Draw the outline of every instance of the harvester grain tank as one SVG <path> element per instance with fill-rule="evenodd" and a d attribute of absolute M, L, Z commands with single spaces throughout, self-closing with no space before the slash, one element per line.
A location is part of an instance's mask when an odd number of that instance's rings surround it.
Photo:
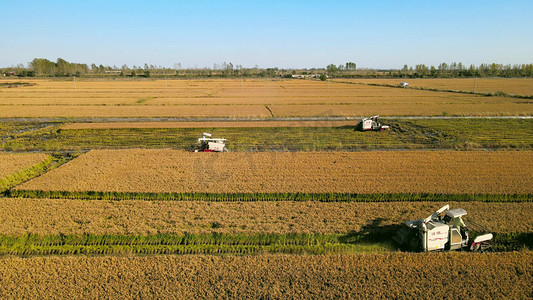
<path fill-rule="evenodd" d="M 378 115 L 370 117 L 361 119 L 357 125 L 356 124 L 356 129 L 360 130 L 361 131 L 383 131 L 389 128 L 389 126 L 387 125 L 383 125 L 380 120 Z"/>
<path fill-rule="evenodd" d="M 227 152 L 227 149 L 225 143 L 226 139 L 224 138 L 212 138 L 212 134 L 204 132 L 202 135 L 202 137 L 198 139 L 198 143 L 199 145 L 195 150 L 194 148 L 194 152 Z"/>
<path fill-rule="evenodd" d="M 491 233 L 480 235 L 476 237 L 473 241 L 469 241 L 469 231 L 462 220 L 462 217 L 468 213 L 464 210 L 459 208 L 450 210 L 449 205 L 445 205 L 431 215 L 424 219 L 405 222 L 403 227 L 393 238 L 399 245 L 407 249 L 417 251 L 438 251 L 459 250 L 463 249 L 473 251 L 483 251 L 487 249 L 491 246 L 490 242 L 494 236 Z"/>

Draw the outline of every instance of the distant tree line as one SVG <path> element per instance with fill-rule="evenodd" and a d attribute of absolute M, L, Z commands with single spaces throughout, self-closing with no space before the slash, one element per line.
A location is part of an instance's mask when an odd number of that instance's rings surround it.
<path fill-rule="evenodd" d="M 297 69 L 262 68 L 256 66 L 252 68 L 246 68 L 241 65 L 235 65 L 230 62 L 216 63 L 211 67 L 191 67 L 183 68 L 181 63 L 176 63 L 172 68 L 152 65 L 146 63 L 142 66 L 132 66 L 124 65 L 120 67 L 99 65 L 94 64 L 72 63 L 60 58 L 55 62 L 42 58 L 34 58 L 26 67 L 21 64 L 12 67 L 0 69 L 0 74 L 7 76 L 32 77 L 69 77 L 73 76 L 82 77 L 224 77 L 252 77 L 319 78 L 323 80 L 330 78 L 380 77 L 387 78 L 445 78 L 468 77 L 533 77 L 533 64 L 525 64 L 505 65 L 497 63 L 465 66 L 461 63 L 442 63 L 437 66 L 427 66 L 423 64 L 412 66 L 404 65 L 403 69 L 386 69 L 382 70 L 370 69 L 358 69 L 356 62 L 348 62 L 338 65 L 330 64 L 323 68 Z"/>
<path fill-rule="evenodd" d="M 459 63 L 454 62 L 449 64 L 442 63 L 436 67 L 434 66 L 427 66 L 423 64 L 418 64 L 413 68 L 406 65 L 400 70 L 394 74 L 399 77 L 424 78 L 445 78 L 468 77 L 533 77 L 533 64 L 524 64 L 506 65 L 493 63 L 491 64 L 482 64 L 478 66 L 472 65 L 468 66 L 468 67 L 459 62 Z"/>

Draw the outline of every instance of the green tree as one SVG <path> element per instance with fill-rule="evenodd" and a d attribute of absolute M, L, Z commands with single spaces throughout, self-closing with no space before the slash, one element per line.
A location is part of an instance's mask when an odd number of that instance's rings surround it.
<path fill-rule="evenodd" d="M 356 69 L 356 63 L 352 62 L 347 62 L 345 65 L 345 69 L 348 71 L 355 71 Z"/>
<path fill-rule="evenodd" d="M 327 66 L 326 69 L 328 75 L 333 76 L 338 72 L 338 68 L 335 64 L 331 64 Z"/>

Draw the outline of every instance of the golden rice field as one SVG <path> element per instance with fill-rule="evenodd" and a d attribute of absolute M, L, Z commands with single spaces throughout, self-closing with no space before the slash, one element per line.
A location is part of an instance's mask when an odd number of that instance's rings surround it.
<path fill-rule="evenodd" d="M 404 78 L 405 79 L 339 79 L 336 81 L 346 81 L 366 83 L 385 84 L 399 85 L 402 82 L 408 82 L 410 86 L 415 87 L 430 88 L 448 90 L 466 91 L 470 92 L 474 91 L 474 84 L 476 92 L 491 92 L 493 93 L 501 91 L 509 94 L 520 95 L 533 95 L 533 78 L 460 78 L 444 79 L 419 79 Z"/>
<path fill-rule="evenodd" d="M 16 117 L 47 118 L 53 118 L 60 117 L 62 118 L 111 117 L 181 117 L 185 118 L 204 117 L 252 118 L 265 118 L 270 116 L 269 112 L 265 107 L 252 105 L 204 105 L 200 106 L 194 105 L 168 106 L 151 106 L 147 105 L 129 106 L 76 106 L 68 105 L 64 106 L 52 105 L 38 106 L 2 106 L 2 111 L 0 111 L 0 117 L 7 117 L 12 118 Z"/>
<path fill-rule="evenodd" d="M 16 88 L 0 88 L 0 117 L 56 117 L 71 118 L 84 117 L 223 117 L 254 118 L 282 117 L 337 116 L 359 116 L 376 114 L 393 116 L 404 115 L 440 115 L 444 114 L 466 116 L 532 115 L 533 104 L 516 99 L 503 97 L 489 97 L 474 95 L 392 88 L 307 80 L 216 79 L 196 80 L 142 80 L 138 81 L 126 80 L 103 81 L 93 80 L 62 81 L 52 80 L 29 80 L 36 85 Z"/>
<path fill-rule="evenodd" d="M 462 208 L 467 210 L 466 223 L 472 222 L 491 232 L 506 233 L 521 232 L 533 232 L 533 203 L 510 203 L 452 202 L 446 203 L 426 202 L 357 203 L 301 201 L 215 202 L 195 201 L 154 201 L 134 200 L 112 201 L 93 200 L 83 201 L 56 199 L 26 199 L 0 198 L 0 214 L 3 220 L 0 224 L 0 234 L 18 236 L 29 234 L 48 235 L 64 234 L 69 235 L 77 234 L 150 235 L 161 233 L 173 233 L 182 234 L 186 232 L 196 234 L 217 232 L 231 234 L 248 234 L 271 233 L 275 234 L 298 233 L 341 234 L 354 231 L 359 232 L 369 225 L 378 226 L 399 225 L 402 221 L 424 218 L 445 204 L 449 204 L 453 208 Z"/>
<path fill-rule="evenodd" d="M 245 128 L 272 127 L 327 127 L 354 126 L 358 121 L 351 120 L 349 121 L 238 121 L 216 122 L 211 121 L 203 122 L 105 122 L 83 123 L 71 123 L 61 127 L 68 130 L 73 129 L 111 129 L 134 128 L 236 128 L 234 127 Z"/>
<path fill-rule="evenodd" d="M 93 150 L 60 167 L 17 187 L 24 190 L 140 192 L 162 193 L 167 192 L 248 193 L 387 193 L 500 194 L 533 193 L 533 151 L 504 152 L 406 151 L 384 152 L 341 152 L 329 153 L 281 152 L 243 153 L 233 152 L 216 154 L 208 153 L 196 153 L 166 149 L 149 150 L 134 149 L 130 150 Z"/>
<path fill-rule="evenodd" d="M 14 173 L 31 167 L 44 161 L 49 155 L 42 153 L 4 153 L 0 152 L 0 179 L 1 179 Z"/>
<path fill-rule="evenodd" d="M 183 299 L 211 298 L 238 299 L 244 298 L 263 299 L 372 299 L 377 298 L 398 299 L 451 298 L 463 299 L 472 298 L 525 299 L 531 296 L 533 276 L 533 254 L 529 251 L 518 252 L 477 254 L 465 253 L 437 253 L 424 255 L 408 253 L 345 255 L 269 255 L 247 256 L 213 256 L 197 255 L 175 256 L 102 256 L 34 257 L 29 258 L 7 257 L 0 260 L 0 297 L 20 299 L 71 298 L 89 299 L 110 298 L 150 298 Z"/>

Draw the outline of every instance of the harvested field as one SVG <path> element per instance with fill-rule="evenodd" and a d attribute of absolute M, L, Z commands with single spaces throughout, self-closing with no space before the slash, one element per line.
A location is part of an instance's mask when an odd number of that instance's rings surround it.
<path fill-rule="evenodd" d="M 418 87 L 448 90 L 454 90 L 472 92 L 474 89 L 474 84 L 476 92 L 490 92 L 494 93 L 502 91 L 509 94 L 520 95 L 533 95 L 533 78 L 460 78 L 446 79 L 410 79 L 339 79 L 335 81 L 346 81 L 366 83 L 398 85 L 402 82 L 406 81 L 413 87 Z"/>
<path fill-rule="evenodd" d="M 521 299 L 530 297 L 533 268 L 533 255 L 528 251 L 523 252 L 476 254 L 464 253 L 408 254 L 410 253 L 317 256 L 313 255 L 208 256 L 197 255 L 179 256 L 159 256 L 137 257 L 131 256 L 83 257 L 38 257 L 26 258 L 8 257 L 0 259 L 0 298 L 70 298 L 74 295 L 80 298 L 125 298 L 129 297 L 193 299 L 200 298 L 281 298 L 285 299 L 308 298 L 357 298 L 366 299 L 379 297 L 388 298 L 448 298 L 451 294 L 455 298 L 470 298 L 474 295 L 510 299 Z"/>
<path fill-rule="evenodd" d="M 326 127 L 349 126 L 354 126 L 358 122 L 354 120 L 348 121 L 250 121 L 228 122 L 146 122 L 128 122 L 84 123 L 74 123 L 68 124 L 61 129 L 67 130 L 90 129 L 111 129 L 134 128 L 236 128 L 234 127 L 243 128 L 279 127 Z"/>
<path fill-rule="evenodd" d="M 44 161 L 48 156 L 47 154 L 35 153 L 22 153 L 18 154 L 10 153 L 0 153 L 0 179 L 1 179 L 14 173 L 31 167 Z"/>
<path fill-rule="evenodd" d="M 134 200 L 114 201 L 91 200 L 85 201 L 54 199 L 22 199 L 0 198 L 0 213 L 3 221 L 0 225 L 0 235 L 19 236 L 30 234 L 47 235 L 105 234 L 114 235 L 151 235 L 160 233 L 199 234 L 215 232 L 229 234 L 254 234 L 265 233 L 276 234 L 299 233 L 337 234 L 377 229 L 393 225 L 399 225 L 406 220 L 426 218 L 425 217 L 446 203 L 410 202 L 376 203 L 335 203 L 304 201 L 255 202 L 151 201 Z M 489 232 L 508 233 L 519 232 L 528 233 L 533 232 L 533 203 L 492 203 L 470 202 L 448 202 L 452 208 L 460 207 L 466 209 L 468 213 L 464 220 L 474 228 L 475 223 Z"/>
<path fill-rule="evenodd" d="M 122 80 L 95 81 L 83 80 L 76 82 L 76 88 L 72 81 L 31 80 L 36 85 L 2 90 L 0 94 L 0 117 L 45 117 L 49 118 L 108 117 L 253 117 L 269 118 L 271 114 L 265 106 L 273 107 L 274 116 L 359 116 L 378 113 L 382 115 L 441 115 L 445 113 L 452 115 L 532 115 L 533 107 L 531 103 L 503 97 L 489 97 L 474 95 L 381 87 L 350 84 L 333 83 L 309 80 L 259 80 L 217 79 L 197 80 L 144 80 L 140 81 Z"/>
<path fill-rule="evenodd" d="M 268 151 L 344 151 L 382 149 L 459 149 L 463 150 L 482 149 L 533 149 L 533 119 L 452 119 L 406 120 L 384 119 L 384 123 L 390 125 L 391 129 L 384 132 L 363 132 L 355 131 L 356 120 L 351 121 L 283 122 L 273 121 L 243 122 L 154 122 L 142 123 L 138 122 L 122 123 L 76 123 L 64 126 L 60 123 L 4 122 L 0 128 L 0 135 L 13 136 L 0 143 L 0 148 L 18 151 L 76 151 L 92 149 L 157 148 L 169 148 L 186 149 L 195 144 L 200 132 L 210 132 L 215 136 L 228 138 L 227 148 L 231 151 L 247 152 Z M 271 126 L 274 125 L 293 126 L 308 125 L 312 127 L 243 127 L 247 126 Z M 106 128 L 82 129 L 86 127 L 144 127 L 146 123 L 147 128 Z M 212 127 L 181 128 L 200 125 Z M 220 126 L 239 126 L 237 127 L 218 127 Z M 150 128 L 159 126 L 166 128 Z"/>
<path fill-rule="evenodd" d="M 509 152 L 469 152 L 435 151 L 306 153 L 301 152 L 291 153 L 194 153 L 176 150 L 139 150 L 100 150 L 92 151 L 56 169 L 17 187 L 22 190 L 67 191 L 77 192 L 94 191 L 125 192 L 186 193 L 359 193 L 365 194 L 384 193 L 494 194 L 533 194 L 533 151 Z"/>

